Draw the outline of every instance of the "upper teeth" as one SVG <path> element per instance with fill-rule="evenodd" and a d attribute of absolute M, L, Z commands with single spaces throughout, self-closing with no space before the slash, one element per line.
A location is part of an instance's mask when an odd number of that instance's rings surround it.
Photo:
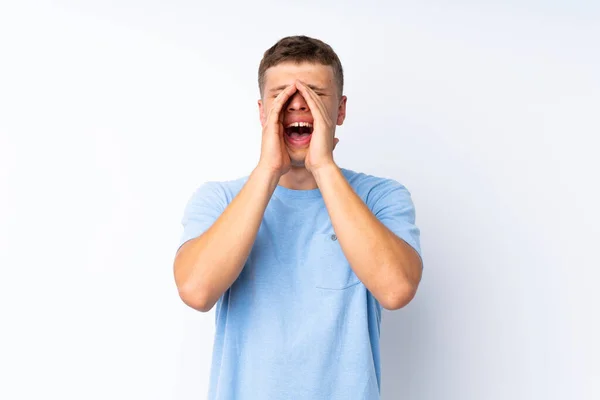
<path fill-rule="evenodd" d="M 295 122 L 288 125 L 287 128 L 296 127 L 312 127 L 312 124 L 307 122 Z"/>

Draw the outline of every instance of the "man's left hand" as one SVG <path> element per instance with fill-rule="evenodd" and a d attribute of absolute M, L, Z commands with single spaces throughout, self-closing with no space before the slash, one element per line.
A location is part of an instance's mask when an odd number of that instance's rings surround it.
<path fill-rule="evenodd" d="M 335 164 L 333 158 L 333 150 L 340 140 L 334 137 L 335 125 L 329 116 L 325 106 L 317 94 L 310 88 L 297 80 L 296 86 L 308 104 L 310 108 L 313 119 L 313 130 L 311 139 L 305 161 L 305 167 L 314 174 L 317 169 Z"/>

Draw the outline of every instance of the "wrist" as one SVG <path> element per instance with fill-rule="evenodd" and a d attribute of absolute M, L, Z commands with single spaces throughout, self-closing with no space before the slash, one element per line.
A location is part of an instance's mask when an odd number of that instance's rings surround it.
<path fill-rule="evenodd" d="M 271 168 L 265 167 L 259 164 L 254 169 L 251 174 L 251 178 L 262 180 L 268 182 L 270 187 L 274 189 L 277 185 L 281 176 L 280 172 Z"/>
<path fill-rule="evenodd" d="M 341 173 L 341 171 L 334 161 L 330 162 L 311 169 L 311 173 L 312 173 L 318 186 L 320 186 L 323 181 L 327 179 L 327 177 L 331 176 L 332 174 Z"/>

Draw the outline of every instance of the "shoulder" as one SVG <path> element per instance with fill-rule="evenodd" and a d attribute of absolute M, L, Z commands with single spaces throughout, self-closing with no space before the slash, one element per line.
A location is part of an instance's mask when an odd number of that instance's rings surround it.
<path fill-rule="evenodd" d="M 223 180 L 219 181 L 215 180 L 211 181 L 206 181 L 196 188 L 193 193 L 190 200 L 191 202 L 208 201 L 217 202 L 223 205 L 229 204 L 242 188 L 249 176 L 242 177 L 230 180 Z"/>
<path fill-rule="evenodd" d="M 392 198 L 396 201 L 403 200 L 410 202 L 411 198 L 409 190 L 400 182 L 392 178 L 372 175 L 343 168 L 341 169 L 348 182 L 357 194 L 366 204 L 372 208 L 378 203 L 384 200 Z"/>

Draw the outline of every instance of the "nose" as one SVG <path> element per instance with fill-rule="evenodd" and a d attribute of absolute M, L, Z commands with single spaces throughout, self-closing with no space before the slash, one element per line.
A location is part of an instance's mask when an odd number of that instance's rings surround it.
<path fill-rule="evenodd" d="M 287 109 L 288 112 L 295 111 L 308 111 L 309 109 L 308 105 L 303 97 L 300 93 L 301 92 L 297 92 L 288 100 Z"/>

